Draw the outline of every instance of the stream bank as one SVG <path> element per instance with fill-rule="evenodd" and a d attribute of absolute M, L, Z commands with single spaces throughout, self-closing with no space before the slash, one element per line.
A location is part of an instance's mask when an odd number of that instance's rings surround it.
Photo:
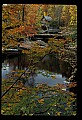
<path fill-rule="evenodd" d="M 64 50 L 61 49 L 61 52 L 64 52 L 64 54 L 58 54 L 59 59 L 60 59 L 64 61 L 69 63 L 72 68 L 72 71 L 69 78 L 68 77 L 68 82 L 70 79 L 70 82 L 76 82 L 77 84 L 77 45 L 70 45 L 68 44 L 66 45 Z M 70 88 L 71 91 L 75 93 L 77 93 L 77 86 Z"/>
<path fill-rule="evenodd" d="M 72 73 L 74 69 L 70 61 L 69 61 L 70 55 L 71 54 L 66 53 L 63 55 L 59 55 L 59 56 L 55 54 L 53 56 L 56 55 L 56 58 L 52 59 L 52 55 L 51 53 L 50 56 L 46 55 L 42 60 L 42 64 L 41 65 L 41 61 L 36 68 L 38 67 L 37 72 L 33 71 L 33 73 L 31 70 L 31 74 L 28 75 L 30 75 L 27 82 L 26 83 L 24 78 L 22 78 L 22 80 L 23 82 L 26 87 L 26 88 L 22 89 L 19 90 L 23 92 L 19 94 L 19 91 L 18 90 L 15 94 L 16 98 L 18 93 L 20 96 L 18 97 L 21 97 L 21 101 L 19 102 L 17 106 L 14 107 L 15 111 L 16 111 L 15 114 L 18 115 L 21 110 L 24 114 L 28 115 L 28 113 L 26 110 L 30 109 L 32 115 L 47 115 L 48 113 L 49 112 L 51 116 L 56 114 L 59 110 L 61 114 L 61 116 L 65 116 L 76 115 L 76 95 L 72 96 L 74 94 L 70 92 L 76 91 L 74 91 L 75 87 L 73 88 L 69 88 L 69 92 L 67 89 L 66 91 L 65 84 L 67 87 L 67 85 L 69 81 L 70 75 L 71 77 L 70 70 L 71 72 Z M 9 67 L 9 70 L 13 69 L 13 74 L 16 70 L 17 69 L 24 70 L 29 64 L 28 58 L 20 55 L 19 58 L 13 59 L 12 57 L 10 60 L 8 56 L 9 61 L 9 65 L 7 60 L 6 62 L 5 60 L 5 65 L 8 66 L 4 69 L 6 69 L 7 67 L 7 73 Z M 29 90 L 27 93 L 27 89 L 25 95 L 25 96 L 20 95 L 24 92 L 28 85 L 32 85 L 28 88 L 32 91 Z M 72 72 L 71 69 L 71 68 L 69 69 L 70 66 L 66 65 L 70 62 L 70 64 L 72 67 Z M 28 107 L 31 105 L 32 104 L 33 111 Z M 10 100 L 11 101 L 9 102 L 13 102 L 11 100 L 13 100 L 13 96 Z M 50 86 L 47 86 L 43 83 L 46 83 Z M 65 77 L 66 75 L 69 76 L 68 78 L 66 78 Z M 67 60 L 64 58 L 68 58 L 68 61 L 64 61 Z M 51 86 L 56 84 L 58 85 L 56 86 Z M 9 98 L 8 97 L 7 94 L 6 93 L 7 99 Z M 69 53 L 71 53 L 71 50 L 69 50 Z M 33 101 L 35 101 L 35 104 L 33 104 Z M 61 59 L 59 60 L 58 60 L 60 56 Z M 53 74 L 54 72 L 58 74 Z M 38 84 L 40 83 L 41 85 L 39 86 Z M 57 91 L 55 90 L 56 88 L 57 86 Z M 22 108 L 24 108 L 25 112 L 23 110 Z M 75 54 L 72 55 L 75 58 L 74 56 Z M 60 62 L 61 60 L 63 61 L 61 62 Z M 72 79 L 71 82 L 72 84 Z M 30 101 L 31 98 L 31 103 Z M 18 108 L 19 105 L 19 110 Z M 74 63 L 73 65 L 75 65 Z M 49 73 L 48 71 L 49 69 Z M 56 80 L 55 78 L 56 76 Z M 61 90 L 62 88 L 62 92 Z M 38 95 L 38 99 L 37 97 Z M 54 101 L 55 99 L 55 103 Z M 27 106 L 28 104 L 29 106 Z M 63 59 L 62 58 L 63 56 Z M 68 79 L 68 82 L 67 80 Z M 13 110 L 13 107 L 12 108 Z"/>

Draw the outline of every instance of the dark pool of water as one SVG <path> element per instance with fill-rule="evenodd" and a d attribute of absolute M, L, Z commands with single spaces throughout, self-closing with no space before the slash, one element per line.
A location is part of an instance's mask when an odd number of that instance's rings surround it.
<path fill-rule="evenodd" d="M 62 84 L 67 84 L 66 78 L 68 78 L 70 74 L 71 68 L 71 67 L 68 63 L 60 61 L 60 60 L 53 55 L 49 55 L 45 57 L 40 63 L 36 65 L 37 69 L 37 71 L 35 71 L 35 73 L 30 74 L 30 78 L 29 76 L 28 80 L 24 81 L 23 82 L 25 86 L 29 86 L 33 87 L 38 85 L 39 84 L 43 84 L 45 83 L 49 85 L 50 86 L 51 86 L 55 85 L 59 83 Z M 2 67 L 2 78 L 8 79 L 7 78 L 9 77 L 5 75 L 7 74 L 10 74 L 12 70 L 13 71 L 14 71 L 18 69 L 22 70 L 27 68 L 29 64 L 28 56 L 26 55 L 18 55 L 20 56 L 15 56 L 12 58 L 13 57 L 9 58 L 9 57 L 3 60 Z"/>

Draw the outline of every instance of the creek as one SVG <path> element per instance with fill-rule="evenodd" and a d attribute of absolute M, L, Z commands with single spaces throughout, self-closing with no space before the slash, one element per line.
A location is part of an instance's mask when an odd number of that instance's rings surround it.
<path fill-rule="evenodd" d="M 37 86 L 39 84 L 45 84 L 45 83 L 49 86 L 53 86 L 57 84 L 66 84 L 70 83 L 65 80 L 70 76 L 71 71 L 71 67 L 67 62 L 61 61 L 55 56 L 51 54 L 49 55 L 47 55 L 40 63 L 36 65 L 37 69 L 36 71 L 32 72 L 31 73 L 29 78 L 28 79 L 28 80 L 21 79 L 25 87 L 26 86 L 34 87 Z M 28 56 L 24 54 L 20 55 L 19 55 L 12 57 L 7 57 L 3 60 L 2 67 L 2 80 L 3 78 L 7 80 L 8 78 L 7 74 L 9 74 L 13 71 L 17 70 L 17 69 L 21 70 L 25 70 L 28 67 L 29 63 Z"/>
<path fill-rule="evenodd" d="M 74 96 L 74 94 L 70 92 L 70 88 L 67 87 L 70 82 L 68 79 L 71 73 L 72 69 L 72 68 L 69 63 L 58 59 L 58 56 L 53 54 L 46 55 L 43 59 L 34 66 L 30 64 L 30 68 L 29 65 L 29 57 L 25 54 L 21 54 L 23 55 L 9 56 L 8 56 L 3 59 L 2 66 L 2 77 L 3 81 L 7 81 L 9 82 L 4 86 L 7 86 L 7 84 L 9 84 L 8 87 L 10 84 L 14 84 L 11 82 L 15 82 L 16 79 L 13 79 L 13 81 L 11 76 L 17 71 L 25 70 L 29 70 L 29 74 L 24 73 L 22 77 L 19 79 L 19 83 L 16 83 L 16 85 L 20 83 L 22 82 L 23 83 L 22 88 L 24 92 L 25 92 L 25 95 L 24 94 L 19 92 L 19 88 L 16 88 L 17 86 L 9 91 L 13 93 L 11 94 L 14 96 L 17 93 L 16 98 L 19 93 L 20 101 L 15 108 L 11 107 L 13 108 L 11 109 L 15 109 L 15 114 L 18 115 L 20 114 L 20 111 L 23 107 L 26 111 L 31 108 L 25 106 L 29 105 L 29 107 L 31 104 L 34 112 L 33 114 L 36 115 L 48 115 L 49 112 L 51 116 L 56 114 L 59 110 L 61 114 L 61 116 L 69 116 L 73 114 L 76 115 L 76 98 L 72 97 Z M 6 103 L 10 102 L 17 101 L 17 98 L 15 101 L 13 97 L 12 98 L 7 97 L 9 96 L 8 90 L 7 94 L 8 93 L 6 98 L 8 102 Z M 59 85 L 60 89 L 55 85 Z M 35 102 L 36 103 L 34 105 L 33 102 L 34 100 Z M 4 107 L 4 106 L 5 103 L 1 105 Z M 26 112 L 26 114 L 29 114 L 27 111 Z M 27 77 L 24 77 L 24 75 L 26 76 L 27 74 Z M 27 90 L 25 91 L 24 90 L 25 88 Z M 36 104 L 37 107 L 35 107 L 35 105 Z M 4 94 L 4 92 L 1 93 Z M 29 112 L 32 113 L 32 111 Z M 10 80 L 9 78 L 10 75 Z M 32 104 L 29 103 L 31 102 Z M 9 100 L 7 99 L 9 98 Z M 14 104 L 16 104 L 15 102 Z M 13 92 L 12 91 L 13 90 Z"/>

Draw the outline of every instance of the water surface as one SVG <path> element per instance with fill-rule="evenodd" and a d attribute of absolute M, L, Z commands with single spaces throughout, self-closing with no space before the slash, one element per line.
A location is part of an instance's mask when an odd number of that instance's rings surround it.
<path fill-rule="evenodd" d="M 62 84 L 66 84 L 66 78 L 69 77 L 71 69 L 70 65 L 68 63 L 61 61 L 56 57 L 53 55 L 47 55 L 40 63 L 36 65 L 37 69 L 34 73 L 31 73 L 28 79 L 24 81 L 23 82 L 25 86 L 29 86 L 33 87 L 38 85 L 39 84 L 45 84 L 45 83 L 49 86 L 53 86 L 59 83 Z M 12 70 L 13 71 L 14 71 L 18 69 L 20 70 L 24 70 L 28 67 L 29 63 L 28 56 L 26 55 L 18 55 L 20 56 L 9 57 L 4 60 L 2 64 L 2 80 L 4 77 L 7 81 L 8 77 L 6 74 L 10 74 Z"/>

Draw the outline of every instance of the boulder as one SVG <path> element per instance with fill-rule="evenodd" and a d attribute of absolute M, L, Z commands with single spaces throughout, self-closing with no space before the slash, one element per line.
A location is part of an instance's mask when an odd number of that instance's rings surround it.
<path fill-rule="evenodd" d="M 48 29 L 48 32 L 51 33 L 56 33 L 61 32 L 61 30 L 56 28 L 52 29 Z"/>
<path fill-rule="evenodd" d="M 41 46 L 48 46 L 48 44 L 41 40 L 37 40 L 37 43 Z"/>

